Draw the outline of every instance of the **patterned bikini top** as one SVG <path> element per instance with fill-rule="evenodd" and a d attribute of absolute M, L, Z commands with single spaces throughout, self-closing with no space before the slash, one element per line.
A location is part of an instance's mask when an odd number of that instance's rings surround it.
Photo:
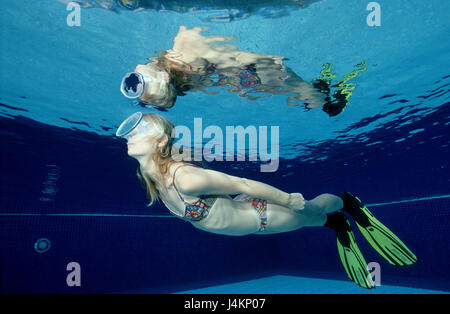
<path fill-rule="evenodd" d="M 195 202 L 193 203 L 186 202 L 179 192 L 175 184 L 175 177 L 176 171 L 181 167 L 186 166 L 190 166 L 199 167 L 191 164 L 185 164 L 177 167 L 173 175 L 173 179 L 172 183 L 176 190 L 178 195 L 185 205 L 185 209 L 184 218 L 195 221 L 201 220 L 207 217 L 211 208 L 215 202 L 218 196 L 212 195 L 207 196 L 203 195 Z"/>
<path fill-rule="evenodd" d="M 255 64 L 250 64 L 252 65 L 247 65 L 242 68 L 237 70 L 234 75 L 228 76 L 221 74 L 218 75 L 219 79 L 219 83 L 222 85 L 234 86 L 237 89 L 234 91 L 240 91 L 255 87 L 261 84 L 261 80 L 256 72 L 256 68 Z"/>

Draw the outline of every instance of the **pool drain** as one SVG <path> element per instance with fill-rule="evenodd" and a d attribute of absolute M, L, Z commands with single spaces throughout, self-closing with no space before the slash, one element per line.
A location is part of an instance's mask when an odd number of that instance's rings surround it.
<path fill-rule="evenodd" d="M 40 238 L 42 239 L 38 239 L 34 245 L 34 248 L 36 252 L 40 253 L 44 253 L 46 252 L 50 249 L 51 245 L 50 240 L 49 240 L 45 238 Z"/>

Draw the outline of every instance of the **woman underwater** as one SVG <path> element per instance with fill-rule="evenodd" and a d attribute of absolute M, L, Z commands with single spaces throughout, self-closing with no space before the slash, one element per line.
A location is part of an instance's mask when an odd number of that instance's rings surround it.
<path fill-rule="evenodd" d="M 318 196 L 311 200 L 305 200 L 301 193 L 288 193 L 266 184 L 245 178 L 228 175 L 224 173 L 199 167 L 189 163 L 176 160 L 176 153 L 180 150 L 173 144 L 174 124 L 158 114 L 137 112 L 122 122 L 115 134 L 127 140 L 128 154 L 139 162 L 138 177 L 151 199 L 149 206 L 161 199 L 172 214 L 191 223 L 195 228 L 214 233 L 235 236 L 254 234 L 263 235 L 293 231 L 306 226 L 324 226 L 332 229 L 336 232 L 338 253 L 349 278 L 365 289 L 375 287 L 368 271 L 366 262 L 357 245 L 345 213 L 355 220 L 360 231 L 374 249 L 391 264 L 399 266 L 410 265 L 417 263 L 417 258 L 398 237 L 374 217 L 359 199 L 349 192 L 344 192 L 340 197 L 326 193 Z M 234 199 L 228 196 L 238 194 Z"/>
<path fill-rule="evenodd" d="M 332 117 L 341 113 L 347 105 L 350 96 L 349 91 L 355 87 L 345 83 L 346 79 L 333 86 L 338 88 L 333 95 L 333 101 L 330 96 L 330 81 L 327 76 L 315 79 L 310 83 L 305 81 L 282 63 L 285 57 L 269 55 L 264 55 L 237 50 L 235 45 L 222 43 L 235 39 L 233 37 L 213 36 L 204 37 L 201 33 L 205 29 L 198 27 L 191 29 L 181 26 L 176 36 L 173 40 L 174 44 L 172 48 L 162 52 L 162 56 L 149 58 L 152 62 L 145 65 L 137 65 L 134 71 L 128 73 L 122 78 L 121 91 L 125 97 L 132 99 L 139 99 L 144 105 L 151 105 L 163 108 L 169 108 L 173 106 L 178 96 L 183 96 L 187 92 L 201 91 L 210 94 L 214 93 L 207 89 L 214 87 L 230 87 L 229 91 L 252 100 L 279 94 L 286 94 L 288 105 L 298 106 L 298 102 L 304 102 L 306 109 L 321 108 Z M 357 72 L 353 75 L 354 70 L 347 79 L 355 77 Z M 365 71 L 364 68 L 357 71 Z"/>

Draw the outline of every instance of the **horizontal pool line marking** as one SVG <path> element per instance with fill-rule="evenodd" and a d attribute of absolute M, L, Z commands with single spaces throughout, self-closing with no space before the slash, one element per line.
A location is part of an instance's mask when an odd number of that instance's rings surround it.
<path fill-rule="evenodd" d="M 48 213 L 0 213 L 0 216 L 76 216 L 99 217 L 125 217 L 148 218 L 178 218 L 172 215 L 144 215 L 122 214 L 115 214 L 93 213 Z M 365 204 L 368 207 L 372 207 L 404 203 L 414 202 L 419 201 L 423 201 L 435 199 L 450 198 L 450 195 L 443 195 L 441 196 L 437 196 L 421 198 L 406 200 L 383 203 Z"/>
<path fill-rule="evenodd" d="M 436 196 L 420 198 L 405 200 L 382 203 L 366 204 L 364 204 L 368 207 L 382 206 L 387 205 L 403 203 L 407 203 L 411 202 L 422 201 L 437 199 L 450 198 L 450 195 L 442 195 L 440 196 Z"/>
<path fill-rule="evenodd" d="M 67 213 L 0 213 L 0 216 L 9 216 L 7 215 L 16 216 L 77 216 L 100 217 L 128 217 L 151 218 L 175 218 L 175 216 L 165 215 L 142 215 L 120 214 L 114 214 L 92 213 L 79 213 L 75 214 Z"/>

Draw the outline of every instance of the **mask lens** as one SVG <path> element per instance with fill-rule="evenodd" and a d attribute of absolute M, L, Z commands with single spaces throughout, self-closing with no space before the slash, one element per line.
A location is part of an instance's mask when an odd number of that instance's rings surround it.
<path fill-rule="evenodd" d="M 124 96 L 128 98 L 137 98 L 141 96 L 143 94 L 144 90 L 144 83 L 145 83 L 143 75 L 137 72 L 130 72 L 125 75 L 122 80 L 120 89 Z"/>
<path fill-rule="evenodd" d="M 143 118 L 143 114 L 140 112 L 136 112 L 121 123 L 121 124 L 116 132 L 116 136 L 124 138 L 128 141 L 132 138 L 137 137 L 149 135 L 151 133 L 159 137 L 164 133 L 160 129 L 153 126 Z"/>
<path fill-rule="evenodd" d="M 133 130 L 133 131 L 124 136 L 124 138 L 128 141 L 132 138 L 138 133 L 137 130 Z"/>
<path fill-rule="evenodd" d="M 144 115 L 140 112 L 136 112 L 125 120 L 122 123 L 119 127 L 116 133 L 116 136 L 126 138 L 127 140 L 131 137 L 136 134 L 136 128 L 141 121 L 143 116 Z"/>

